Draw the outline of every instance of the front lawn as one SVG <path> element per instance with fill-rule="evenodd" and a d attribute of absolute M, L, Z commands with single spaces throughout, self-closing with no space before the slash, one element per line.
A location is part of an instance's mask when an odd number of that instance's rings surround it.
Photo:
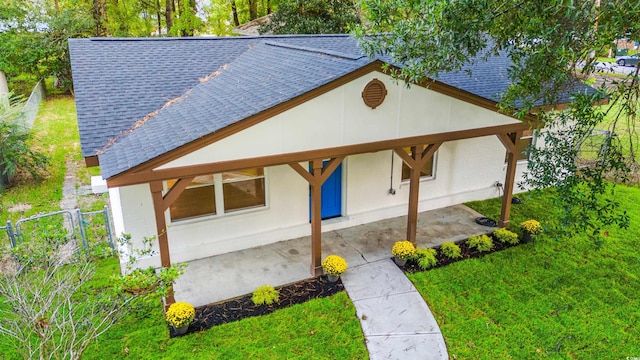
<path fill-rule="evenodd" d="M 593 242 L 579 236 L 558 240 L 542 235 L 534 242 L 476 259 L 459 262 L 449 266 L 409 276 L 428 303 L 438 321 L 452 358 L 458 359 L 547 358 L 604 359 L 622 359 L 640 356 L 640 247 L 640 188 L 618 187 L 618 197 L 631 216 L 631 224 L 628 230 L 611 229 L 601 248 L 596 248 Z M 512 207 L 512 225 L 531 218 L 543 221 L 554 214 L 547 198 L 531 199 L 525 197 L 525 204 Z M 500 201 L 494 200 L 470 203 L 471 207 L 488 216 L 497 217 L 500 211 Z"/>
<path fill-rule="evenodd" d="M 239 321 L 216 326 L 208 330 L 170 339 L 161 304 L 154 302 L 140 305 L 124 320 L 95 341 L 83 355 L 83 359 L 115 359 L 128 357 L 132 359 L 323 359 L 366 359 L 368 356 L 359 320 L 355 315 L 355 309 L 345 291 L 329 297 L 311 300 L 305 303 L 276 311 L 268 315 L 249 318 Z M 117 270 L 117 261 L 111 259 L 102 263 L 100 277 L 108 278 L 109 274 Z"/>

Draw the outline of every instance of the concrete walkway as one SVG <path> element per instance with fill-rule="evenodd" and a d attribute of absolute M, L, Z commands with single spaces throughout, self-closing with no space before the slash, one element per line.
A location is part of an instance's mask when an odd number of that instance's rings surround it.
<path fill-rule="evenodd" d="M 311 243 L 310 236 L 196 260 L 190 261 L 185 274 L 179 278 L 174 288 L 177 301 L 187 301 L 195 306 L 199 306 L 224 300 L 251 293 L 259 286 L 266 284 L 278 286 L 310 278 Z M 406 216 L 403 216 L 338 230 L 329 231 L 322 234 L 322 250 L 323 258 L 330 254 L 336 254 L 345 258 L 349 265 L 348 274 L 358 266 L 390 258 L 392 245 L 406 236 Z M 423 212 L 418 215 L 417 244 L 422 247 L 432 247 L 447 241 L 454 241 L 491 231 L 491 229 L 475 224 L 474 219 L 482 215 L 463 205 L 458 205 L 445 208 Z"/>
<path fill-rule="evenodd" d="M 444 340 L 437 323 L 425 301 L 402 271 L 395 265 L 391 259 L 384 259 L 350 268 L 341 278 L 346 290 L 356 308 L 357 315 L 360 320 L 371 360 L 384 359 L 400 359 L 407 360 L 416 359 L 425 360 L 448 359 L 448 354 Z"/>

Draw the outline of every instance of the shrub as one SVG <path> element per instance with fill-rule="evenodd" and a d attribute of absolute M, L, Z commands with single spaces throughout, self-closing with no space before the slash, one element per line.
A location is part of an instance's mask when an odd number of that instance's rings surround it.
<path fill-rule="evenodd" d="M 257 288 L 253 293 L 252 300 L 255 305 L 260 305 L 265 304 L 269 305 L 279 300 L 279 291 L 273 287 L 269 285 L 264 285 Z"/>
<path fill-rule="evenodd" d="M 329 275 L 337 276 L 341 276 L 348 268 L 348 264 L 345 259 L 337 255 L 328 255 L 322 262 L 322 267 L 325 273 Z"/>
<path fill-rule="evenodd" d="M 144 237 L 142 241 L 143 245 L 141 248 L 134 248 L 132 252 L 128 255 L 122 250 L 118 251 L 121 258 L 128 256 L 128 262 L 124 276 L 116 275 L 111 276 L 115 284 L 116 290 L 123 291 L 136 295 L 158 294 L 165 297 L 169 294 L 171 287 L 184 272 L 187 265 L 186 263 L 173 263 L 169 268 L 161 267 L 156 271 L 153 267 L 143 268 L 134 268 L 141 256 L 150 256 L 156 253 L 152 248 L 155 237 Z M 131 235 L 123 233 L 117 240 L 119 244 L 119 248 L 124 249 L 131 247 Z"/>
<path fill-rule="evenodd" d="M 170 305 L 166 313 L 166 319 L 167 323 L 175 328 L 180 328 L 188 325 L 194 320 L 195 316 L 195 311 L 194 307 L 190 304 L 186 302 L 177 302 Z"/>
<path fill-rule="evenodd" d="M 531 219 L 521 223 L 520 226 L 522 230 L 534 235 L 542 232 L 542 227 L 540 223 L 536 220 Z"/>
<path fill-rule="evenodd" d="M 441 245 L 441 252 L 446 256 L 452 259 L 460 258 L 462 256 L 461 254 L 461 250 L 459 246 L 453 242 L 446 242 Z"/>
<path fill-rule="evenodd" d="M 504 243 L 515 244 L 517 244 L 519 241 L 518 235 L 516 233 L 512 232 L 505 228 L 499 228 L 493 232 L 493 234 L 497 239 L 498 240 Z"/>
<path fill-rule="evenodd" d="M 432 267 L 436 265 L 437 261 L 435 256 L 436 254 L 436 250 L 431 248 L 416 248 L 415 253 L 411 258 L 416 262 L 421 269 L 425 270 Z"/>
<path fill-rule="evenodd" d="M 470 248 L 475 248 L 482 252 L 486 252 L 491 250 L 493 246 L 493 241 L 488 235 L 484 234 L 483 235 L 473 236 L 468 239 L 468 244 Z"/>
<path fill-rule="evenodd" d="M 407 240 L 398 241 L 392 246 L 391 252 L 393 256 L 399 259 L 406 260 L 410 258 L 414 255 L 416 250 L 414 246 L 411 242 Z"/>

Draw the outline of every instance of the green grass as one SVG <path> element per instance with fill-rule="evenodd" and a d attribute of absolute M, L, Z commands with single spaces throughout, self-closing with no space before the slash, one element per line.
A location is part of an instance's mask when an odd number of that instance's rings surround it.
<path fill-rule="evenodd" d="M 9 189 L 0 194 L 0 206 L 3 210 L 0 214 L 0 223 L 4 223 L 8 220 L 14 221 L 35 214 L 59 210 L 59 204 L 62 197 L 62 186 L 66 169 L 65 163 L 68 157 L 77 162 L 81 161 L 77 123 L 75 116 L 75 103 L 71 97 L 62 97 L 44 101 L 41 106 L 32 130 L 35 140 L 33 144 L 48 156 L 49 162 L 45 178 L 39 182 L 31 180 Z M 7 208 L 18 204 L 26 204 L 31 205 L 32 209 L 22 212 L 7 212 Z"/>
<path fill-rule="evenodd" d="M 359 321 L 355 314 L 355 308 L 344 291 L 330 297 L 314 300 L 277 311 L 266 316 L 250 318 L 214 327 L 208 330 L 170 339 L 161 304 L 156 301 L 135 304 L 128 316 L 92 343 L 83 355 L 84 359 L 231 359 L 366 359 L 368 355 Z M 87 293 L 95 293 L 110 285 L 110 275 L 118 272 L 118 261 L 114 258 L 98 261 L 97 275 L 87 285 L 90 289 Z M 20 356 L 11 348 L 7 338 L 0 338 L 0 359 L 16 359 Z"/>
<path fill-rule="evenodd" d="M 619 187 L 619 197 L 631 217 L 630 230 L 609 229 L 609 235 L 600 249 L 596 249 L 593 243 L 580 236 L 557 241 L 542 235 L 534 242 L 480 258 L 456 263 L 446 267 L 409 276 L 428 303 L 440 325 L 452 358 L 461 359 L 541 358 L 564 359 L 621 359 L 640 356 L 640 251 L 638 245 L 640 234 L 640 188 Z M 512 224 L 516 225 L 523 220 L 533 218 L 543 221 L 553 215 L 548 198 L 543 197 L 539 199 L 525 198 L 525 204 L 512 207 Z M 500 202 L 493 200 L 468 204 L 489 217 L 496 217 L 500 211 Z"/>
<path fill-rule="evenodd" d="M 600 62 L 604 62 L 613 63 L 617 60 L 615 58 L 601 57 L 597 57 L 596 60 Z"/>
<path fill-rule="evenodd" d="M 128 353 L 129 358 L 140 359 L 306 359 L 364 359 L 368 357 L 358 318 L 354 316 L 355 310 L 345 292 L 326 298 L 314 300 L 277 311 L 266 316 L 250 318 L 235 322 L 214 327 L 206 331 L 170 339 L 161 309 L 157 304 L 150 312 L 143 310 L 117 326 L 95 342 L 82 359 L 124 358 Z"/>
<path fill-rule="evenodd" d="M 219 359 L 269 359 L 276 358 L 299 359 L 364 359 L 368 357 L 359 321 L 355 314 L 355 309 L 344 292 L 331 297 L 314 300 L 263 316 L 215 327 L 209 330 L 170 340 L 160 304 L 156 302 L 135 307 L 130 315 L 97 340 L 84 355 L 82 359 L 115 359 L 128 357 L 134 359 L 189 359 L 196 358 Z M 22 183 L 0 195 L 0 222 L 13 221 L 38 213 L 59 210 L 61 191 L 68 158 L 79 164 L 82 160 L 80 152 L 74 100 L 69 97 L 58 97 L 44 102 L 34 125 L 35 145 L 43 149 L 51 159 L 45 180 Z M 109 275 L 119 272 L 117 259 L 99 261 L 97 277 L 89 284 L 92 293 L 109 285 Z M 19 357 L 10 346 L 7 338 L 0 338 L 0 359 L 14 359 Z M 99 210 L 106 202 L 103 197 L 87 202 L 80 200 L 80 206 L 84 211 Z M 98 171 L 78 166 L 76 174 L 80 184 L 88 184 L 90 175 L 96 175 Z M 11 213 L 3 210 L 18 203 L 28 204 L 33 207 L 25 212 Z M 90 232 L 100 232 L 101 215 L 97 215 Z"/>

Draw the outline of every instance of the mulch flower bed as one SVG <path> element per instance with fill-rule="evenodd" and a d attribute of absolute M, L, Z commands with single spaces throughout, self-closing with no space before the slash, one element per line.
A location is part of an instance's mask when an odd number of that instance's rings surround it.
<path fill-rule="evenodd" d="M 466 259 L 477 258 L 496 252 L 504 250 L 512 247 L 521 245 L 522 242 L 512 245 L 512 244 L 500 242 L 496 238 L 489 234 L 493 241 L 493 248 L 489 251 L 485 252 L 481 252 L 474 248 L 470 248 L 467 244 L 467 239 L 454 242 L 461 248 L 461 257 L 454 259 L 448 257 L 443 254 L 440 249 L 440 246 L 432 247 L 437 251 L 436 258 L 437 262 L 436 265 L 428 269 L 424 270 L 419 267 L 416 262 L 410 260 L 403 266 L 399 266 L 399 268 L 408 273 L 414 273 L 433 269 L 445 266 L 458 261 L 462 261 Z"/>
<path fill-rule="evenodd" d="M 195 321 L 189 325 L 188 333 L 206 330 L 214 326 L 239 320 L 250 317 L 268 314 L 276 310 L 302 303 L 312 299 L 321 298 L 333 295 L 345 290 L 341 280 L 334 282 L 328 282 L 326 275 L 275 288 L 280 291 L 279 302 L 269 305 L 255 305 L 252 300 L 252 294 L 222 302 L 197 307 Z M 520 245 L 520 243 L 514 245 L 500 242 L 491 235 L 494 247 L 489 252 L 481 252 L 476 249 L 470 249 L 466 239 L 455 242 L 460 248 L 462 257 L 456 259 L 452 259 L 442 254 L 439 246 L 433 248 L 438 251 L 436 255 L 437 262 L 435 266 L 425 270 L 421 269 L 415 262 L 409 261 L 403 266 L 398 267 L 404 271 L 411 273 L 429 270 L 467 259 L 481 257 L 494 252 L 501 251 L 508 248 Z M 181 336 L 174 333 L 174 329 L 170 328 L 170 337 Z"/>
<path fill-rule="evenodd" d="M 252 294 L 222 302 L 201 306 L 196 308 L 195 321 L 190 324 L 187 334 L 208 329 L 214 326 L 239 320 L 250 317 L 268 314 L 276 310 L 288 307 L 292 305 L 303 303 L 312 299 L 321 298 L 333 295 L 344 290 L 344 286 L 341 280 L 334 282 L 329 282 L 325 275 L 305 280 L 276 288 L 280 293 L 278 302 L 270 305 L 255 305 L 252 300 Z M 176 335 L 173 328 L 170 328 L 170 337 L 182 335 Z"/>

